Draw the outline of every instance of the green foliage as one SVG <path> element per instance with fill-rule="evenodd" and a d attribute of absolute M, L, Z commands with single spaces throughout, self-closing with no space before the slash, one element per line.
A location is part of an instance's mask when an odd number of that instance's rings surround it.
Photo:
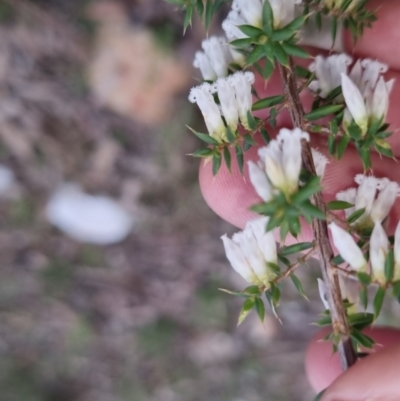
<path fill-rule="evenodd" d="M 206 29 L 208 30 L 210 26 L 213 17 L 219 10 L 223 3 L 231 1 L 229 0 L 164 0 L 167 2 L 176 6 L 184 12 L 184 33 L 189 26 L 191 26 L 194 13 L 196 12 L 205 25 Z"/>
<path fill-rule="evenodd" d="M 280 226 L 282 239 L 286 238 L 288 232 L 295 238 L 299 235 L 301 230 L 300 219 L 302 217 L 310 224 L 314 218 L 325 220 L 326 217 L 324 213 L 310 202 L 310 197 L 321 190 L 320 183 L 320 177 L 313 177 L 302 187 L 300 187 L 296 193 L 289 195 L 279 192 L 271 201 L 252 206 L 252 210 L 261 215 L 269 216 L 269 222 L 267 228 L 268 231 Z"/>

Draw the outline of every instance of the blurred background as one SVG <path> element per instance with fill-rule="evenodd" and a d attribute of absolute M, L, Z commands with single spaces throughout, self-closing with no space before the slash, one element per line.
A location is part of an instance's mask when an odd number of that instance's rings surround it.
<path fill-rule="evenodd" d="M 202 199 L 197 182 L 197 161 L 186 155 L 198 147 L 197 139 L 188 133 L 185 124 L 202 127 L 198 112 L 187 100 L 188 91 L 200 76 L 192 68 L 192 59 L 206 33 L 198 22 L 182 36 L 182 15 L 162 0 L 0 0 L 0 400 L 5 401 L 212 401 L 310 400 L 314 396 L 304 376 L 303 361 L 306 345 L 315 330 L 310 324 L 323 309 L 319 301 L 310 304 L 288 287 L 280 312 L 283 326 L 269 313 L 263 326 L 252 314 L 240 328 L 235 328 L 241 301 L 219 291 L 219 287 L 242 289 L 244 284 L 232 271 L 225 258 L 219 237 L 235 230 L 213 214 Z M 315 282 L 317 271 L 303 278 L 306 287 Z M 221 21 L 228 10 L 221 9 Z M 311 293 L 309 298 L 317 300 L 317 294 Z"/>

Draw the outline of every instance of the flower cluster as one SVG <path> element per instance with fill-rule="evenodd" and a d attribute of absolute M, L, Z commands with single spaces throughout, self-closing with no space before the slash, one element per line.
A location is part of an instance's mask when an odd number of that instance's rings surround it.
<path fill-rule="evenodd" d="M 227 140 L 226 129 L 222 116 L 224 117 L 227 124 L 234 133 L 237 129 L 239 120 L 246 129 L 249 129 L 248 118 L 248 114 L 251 110 L 252 104 L 252 99 L 251 86 L 254 82 L 254 74 L 250 72 L 238 72 L 226 78 L 220 78 L 212 85 L 205 83 L 192 89 L 189 96 L 189 100 L 193 103 L 197 103 L 203 115 L 210 136 L 220 142 Z M 216 104 L 213 94 L 218 93 L 220 105 Z"/>
<path fill-rule="evenodd" d="M 251 25 L 260 28 L 262 25 L 262 10 L 263 2 L 260 0 L 233 0 L 232 9 L 223 23 L 222 26 L 229 40 L 241 39 L 248 37 L 239 28 L 240 25 Z M 295 5 L 301 3 L 301 0 L 268 0 L 273 13 L 273 24 L 275 29 L 281 28 L 291 22 L 295 17 Z"/>
<path fill-rule="evenodd" d="M 325 98 L 335 89 L 341 85 L 341 73 L 347 74 L 349 65 L 351 65 L 353 61 L 351 57 L 345 54 L 335 54 L 328 57 L 317 55 L 314 62 L 309 65 L 309 70 L 314 73 L 317 79 L 310 83 L 309 88 L 313 91 L 318 93 L 321 98 Z"/>
<path fill-rule="evenodd" d="M 301 169 L 302 165 L 301 150 L 302 150 L 301 141 L 304 140 L 309 141 L 309 134 L 299 129 L 290 130 L 288 129 L 281 129 L 276 139 L 271 141 L 268 146 L 262 148 L 258 151 L 260 158 L 258 164 L 249 161 L 249 170 L 250 180 L 258 195 L 266 202 L 270 201 L 278 191 L 288 194 L 294 194 L 298 189 Z M 320 152 L 313 150 L 313 155 L 316 166 L 317 174 L 322 176 L 328 161 Z"/>
<path fill-rule="evenodd" d="M 213 36 L 203 41 L 202 44 L 203 51 L 196 52 L 193 64 L 193 66 L 199 69 L 204 80 L 209 81 L 214 81 L 221 77 L 225 77 L 228 75 L 229 65 L 232 63 L 243 65 L 245 61 L 245 56 L 241 53 L 233 49 L 233 47 L 229 45 L 224 37 L 219 37 Z"/>
<path fill-rule="evenodd" d="M 377 221 L 374 226 L 370 240 L 369 249 L 370 264 L 372 276 L 374 280 L 383 286 L 387 285 L 387 278 L 385 272 L 385 262 L 390 250 L 390 243 L 387 235 L 381 223 Z M 329 227 L 331 231 L 333 242 L 342 257 L 350 266 L 355 272 L 366 272 L 368 264 L 363 252 L 350 234 L 335 223 L 331 223 Z M 400 280 L 400 222 L 395 233 L 395 239 L 393 248 L 394 256 L 394 273 L 392 281 L 396 281 Z"/>
<path fill-rule="evenodd" d="M 268 218 L 264 217 L 258 219 L 252 220 L 247 223 L 244 230 L 233 235 L 232 240 L 225 235 L 221 237 L 225 249 L 226 255 L 234 270 L 242 276 L 248 283 L 268 288 L 270 287 L 270 283 L 276 276 L 269 264 L 277 265 L 278 261 L 277 252 L 277 246 L 273 232 L 266 232 L 266 227 L 268 223 Z"/>
<path fill-rule="evenodd" d="M 341 73 L 341 81 L 343 94 L 347 108 L 345 111 L 343 124 L 345 128 L 349 127 L 353 121 L 360 129 L 362 135 L 366 135 L 369 125 L 377 122 L 383 125 L 389 106 L 389 97 L 394 84 L 394 79 L 386 82 L 382 74 L 388 71 L 388 67 L 380 62 L 368 59 L 363 60 L 358 60 L 354 65 L 349 75 L 345 73 Z"/>
<path fill-rule="evenodd" d="M 383 221 L 388 215 L 397 197 L 400 197 L 400 186 L 395 182 L 393 182 L 386 178 L 379 179 L 373 176 L 367 176 L 359 174 L 355 178 L 355 182 L 360 186 L 357 188 L 351 188 L 338 193 L 335 197 L 339 200 L 355 205 L 345 210 L 346 218 L 350 217 L 357 210 L 366 209 L 361 216 L 351 223 L 355 228 L 359 229 L 372 228 L 374 223 Z"/>

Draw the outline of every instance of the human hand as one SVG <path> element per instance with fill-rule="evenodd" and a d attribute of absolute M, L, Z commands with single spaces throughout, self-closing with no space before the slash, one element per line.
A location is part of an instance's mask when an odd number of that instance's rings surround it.
<path fill-rule="evenodd" d="M 400 358 L 400 331 L 383 329 L 374 329 L 369 333 L 383 348 L 376 347 L 377 352 L 358 363 L 348 371 L 342 374 L 337 356 L 331 356 L 331 344 L 312 341 L 307 354 L 306 366 L 309 379 L 315 390 L 320 391 L 332 383 L 334 379 L 340 376 L 327 391 L 322 399 L 323 401 L 392 400 L 400 400 L 400 384 L 397 375 Z M 400 28 L 398 24 L 400 13 L 400 0 L 372 0 L 367 5 L 372 9 L 377 9 L 378 21 L 373 25 L 373 29 L 367 29 L 357 45 L 353 47 L 350 35 L 344 33 L 344 40 L 347 53 L 357 58 L 372 58 L 388 64 L 390 68 L 386 78 L 396 78 L 396 83 L 391 95 L 390 108 L 387 119 L 391 125 L 390 129 L 396 133 L 389 140 L 395 156 L 400 158 L 400 135 L 397 131 L 400 127 L 400 53 L 397 48 L 400 41 Z M 260 201 L 250 182 L 246 162 L 243 178 L 234 162 L 232 174 L 223 165 L 217 176 L 213 178 L 211 163 L 201 162 L 199 176 L 202 193 L 209 206 L 222 218 L 238 227 L 243 228 L 248 220 L 255 217 L 249 210 L 250 206 Z M 326 170 L 323 181 L 325 200 L 332 200 L 337 192 L 354 186 L 353 177 L 364 170 L 355 148 L 349 148 L 340 162 L 331 161 Z M 396 161 L 373 154 L 372 159 L 374 174 L 378 177 L 386 177 L 400 183 L 399 165 Z M 281 93 L 281 84 L 276 71 L 265 88 L 261 80 L 256 86 L 261 98 Z M 311 145 L 327 155 L 326 138 L 314 134 Z M 389 218 L 389 231 L 394 228 L 400 217 L 400 205 L 397 201 Z M 283 114 L 279 116 L 277 129 L 270 134 L 274 135 L 282 127 L 291 125 L 288 115 Z M 304 225 L 299 241 L 311 240 L 311 230 Z M 257 160 L 257 149 L 253 148 L 245 154 L 245 161 Z M 310 98 L 304 93 L 302 99 L 306 105 L 310 103 Z M 262 145 L 260 137 L 257 144 Z"/>
<path fill-rule="evenodd" d="M 306 354 L 305 365 L 308 378 L 310 383 L 317 393 L 328 387 L 320 401 L 398 401 L 400 397 L 400 385 L 398 376 L 400 356 L 400 330 L 383 328 L 366 329 L 364 333 L 373 338 L 377 343 L 372 354 L 357 363 L 346 372 L 342 374 L 338 354 L 332 355 L 332 345 L 322 340 L 327 333 L 326 330 L 318 333 L 311 341 Z"/>

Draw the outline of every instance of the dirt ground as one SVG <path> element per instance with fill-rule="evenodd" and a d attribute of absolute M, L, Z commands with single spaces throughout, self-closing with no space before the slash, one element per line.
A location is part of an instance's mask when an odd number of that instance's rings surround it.
<path fill-rule="evenodd" d="M 16 177 L 13 187 L 0 197 L 0 400 L 5 401 L 212 401 L 311 400 L 313 395 L 304 375 L 303 358 L 307 342 L 315 331 L 310 325 L 322 308 L 313 289 L 309 295 L 314 302 L 304 301 L 288 287 L 280 312 L 284 324 L 280 325 L 270 313 L 263 327 L 253 315 L 239 328 L 235 327 L 240 305 L 237 300 L 219 291 L 219 287 L 242 289 L 244 284 L 231 270 L 225 258 L 219 237 L 235 230 L 211 212 L 201 197 L 197 181 L 197 161 L 187 156 L 199 144 L 183 127 L 201 125 L 198 113 L 185 99 L 198 74 L 191 68 L 191 60 L 204 34 L 199 23 L 182 38 L 181 15 L 161 0 L 126 1 L 64 0 L 0 0 L 0 162 L 12 169 Z M 44 207 L 51 193 L 63 182 L 77 182 L 90 193 L 107 194 L 118 200 L 134 217 L 134 232 L 120 244 L 103 247 L 78 243 L 49 225 L 44 216 Z M 304 286 L 311 286 L 317 276 L 316 270 L 304 276 Z"/>

